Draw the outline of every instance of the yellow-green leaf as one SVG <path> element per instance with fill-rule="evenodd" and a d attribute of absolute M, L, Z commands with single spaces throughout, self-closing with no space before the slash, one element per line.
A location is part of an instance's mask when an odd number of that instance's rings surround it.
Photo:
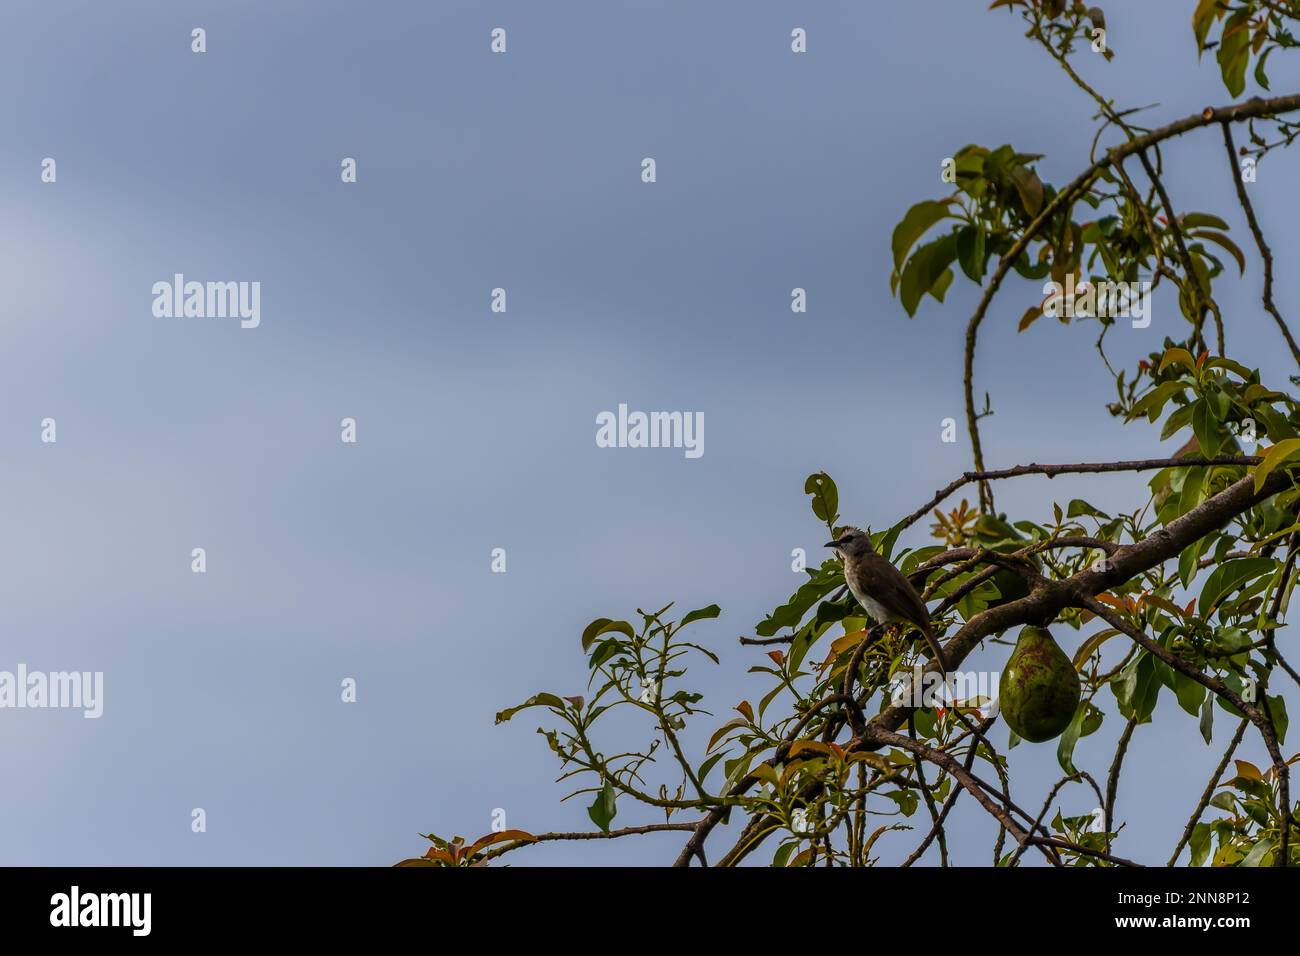
<path fill-rule="evenodd" d="M 742 718 L 736 718 L 729 721 L 717 730 L 710 740 L 706 748 L 706 753 L 712 751 L 719 741 L 727 735 L 732 730 L 739 728 L 747 727 L 748 723 Z"/>
<path fill-rule="evenodd" d="M 836 657 L 855 646 L 859 642 L 869 633 L 865 630 L 856 630 L 845 634 L 835 640 L 831 645 L 831 658 Z"/>
<path fill-rule="evenodd" d="M 1239 759 L 1234 761 L 1237 768 L 1238 776 L 1262 782 L 1264 778 L 1261 771 L 1253 763 Z"/>
<path fill-rule="evenodd" d="M 1213 230 L 1195 230 L 1188 233 L 1188 235 L 1212 242 L 1224 249 L 1231 254 L 1239 266 L 1240 273 L 1244 275 L 1245 265 L 1245 258 L 1241 249 L 1224 234 Z"/>
<path fill-rule="evenodd" d="M 828 755 L 832 755 L 835 753 L 829 745 L 820 741 L 805 739 L 801 739 L 794 742 L 787 754 L 788 758 L 792 759 L 805 751 L 811 751 Z"/>
<path fill-rule="evenodd" d="M 901 273 L 903 264 L 909 251 L 919 238 L 934 225 L 948 215 L 951 199 L 940 201 L 926 200 L 912 206 L 894 230 L 891 243 L 896 270 Z"/>
<path fill-rule="evenodd" d="M 1107 628 L 1092 635 L 1081 644 L 1074 656 L 1073 663 L 1076 670 L 1081 671 L 1084 665 L 1105 641 L 1121 632 L 1113 628 Z"/>
<path fill-rule="evenodd" d="M 1268 477 L 1281 463 L 1300 450 L 1300 438 L 1284 439 L 1268 449 L 1263 459 L 1255 468 L 1254 491 L 1259 493 Z"/>
<path fill-rule="evenodd" d="M 1168 350 L 1164 355 L 1158 370 L 1162 372 L 1171 364 L 1176 363 L 1184 365 L 1190 370 L 1196 371 L 1196 364 L 1194 358 L 1188 350 L 1176 347 Z"/>

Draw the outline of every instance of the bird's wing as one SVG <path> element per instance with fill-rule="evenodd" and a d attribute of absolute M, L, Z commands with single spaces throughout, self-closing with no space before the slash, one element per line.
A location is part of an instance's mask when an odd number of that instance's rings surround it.
<path fill-rule="evenodd" d="M 929 632 L 929 613 L 919 595 L 904 575 L 881 555 L 873 553 L 862 558 L 870 563 L 869 571 L 877 583 L 877 589 L 873 597 L 894 614 Z"/>

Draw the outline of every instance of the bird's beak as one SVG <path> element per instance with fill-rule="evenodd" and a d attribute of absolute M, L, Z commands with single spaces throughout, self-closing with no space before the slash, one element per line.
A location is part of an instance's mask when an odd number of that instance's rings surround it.
<path fill-rule="evenodd" d="M 831 548 L 835 548 L 839 546 L 839 541 L 832 541 L 825 544 L 824 547 Z"/>

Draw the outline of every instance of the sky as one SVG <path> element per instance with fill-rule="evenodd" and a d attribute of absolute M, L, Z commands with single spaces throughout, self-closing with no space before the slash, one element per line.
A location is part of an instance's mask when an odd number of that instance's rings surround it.
<path fill-rule="evenodd" d="M 1023 35 L 1018 20 L 975 3 L 580 0 L 454 2 L 14 0 L 0 9 L 0 244 L 0 490 L 0 670 L 103 671 L 103 716 L 71 710 L 0 710 L 0 863 L 34 865 L 385 865 L 424 851 L 423 832 L 480 836 L 499 818 L 529 831 L 590 829 L 582 799 L 567 802 L 533 711 L 494 727 L 493 714 L 541 690 L 583 694 L 587 676 L 578 636 L 593 617 L 633 617 L 636 608 L 723 606 L 695 635 L 722 658 L 690 678 L 713 711 L 686 734 L 695 754 L 737 703 L 765 686 L 746 671 L 763 657 L 735 640 L 798 587 L 791 549 L 818 554 L 825 537 L 802 492 L 805 475 L 825 469 L 837 480 L 845 521 L 885 528 L 970 465 L 969 441 L 941 442 L 943 419 L 962 419 L 962 334 L 979 290 L 964 279 L 909 320 L 889 291 L 890 232 L 912 202 L 941 195 L 940 160 L 971 141 L 1040 153 L 1043 180 L 1064 183 L 1086 164 L 1095 109 Z M 1040 292 L 1014 279 L 984 323 L 975 382 L 996 410 L 981 431 L 990 466 L 1159 455 L 1158 433 L 1108 416 L 1112 387 L 1087 328 L 1014 324 Z M 1084 58 L 1079 70 L 1124 105 L 1150 105 L 1151 126 L 1230 101 L 1212 60 L 1197 64 L 1186 0 L 1107 5 L 1113 63 Z M 1127 824 L 1115 852 L 1151 862 L 1165 860 L 1228 737 L 1223 714 L 1210 748 L 1170 697 L 1134 737 L 1116 811 Z M 1186 136 L 1166 149 L 1167 187 L 1179 208 L 1218 212 L 1249 245 L 1216 130 Z M 1259 302 L 1260 263 L 1250 254 L 1246 277 L 1219 290 L 1231 354 L 1284 385 L 1290 360 Z M 597 447 L 595 417 L 618 407 L 703 413 L 705 452 Z M 192 280 L 260 282 L 260 322 L 154 315 L 152 286 L 179 273 Z M 997 489 L 1000 508 L 1046 518 L 1053 498 L 1133 508 L 1143 477 L 1023 478 Z M 682 843 L 676 835 L 523 849 L 515 865 L 667 863 Z M 1300 241 L 1290 210 L 1300 159 L 1273 155 L 1249 188 L 1275 250 Z M 1108 341 L 1112 362 L 1129 364 L 1185 330 L 1173 301 L 1158 296 L 1149 329 L 1117 328 Z M 1052 744 L 1010 752 L 1017 802 L 1036 807 L 1059 774 Z M 994 831 L 972 802 L 954 810 L 949 841 L 958 862 L 988 863 Z M 1103 776 L 1123 722 L 1114 715 L 1076 751 L 1078 765 Z M 1300 288 L 1281 267 L 1275 299 L 1284 315 L 1300 315 Z M 1270 61 L 1274 92 L 1296 88 L 1296 62 L 1281 54 Z M 901 860 L 920 832 L 882 839 L 882 862 Z M 1096 798 L 1076 787 L 1061 796 L 1066 813 L 1090 813 Z M 968 665 L 998 669 L 1009 650 L 990 643 Z M 624 800 L 616 825 L 657 821 Z M 626 724 L 606 745 L 642 739 L 647 728 Z M 808 53 L 791 53 L 793 28 L 807 30 Z M 807 289 L 808 312 L 791 313 L 794 287 Z M 193 28 L 206 29 L 207 52 L 191 52 Z M 506 29 L 507 53 L 489 49 L 495 27 Z M 507 290 L 507 311 L 490 310 L 492 289 Z M 340 440 L 342 419 L 356 420 L 356 443 Z M 356 183 L 341 181 L 343 158 L 356 159 Z M 41 182 L 43 159 L 56 160 L 57 182 Z M 656 160 L 656 182 L 642 182 L 643 158 Z M 903 543 L 928 544 L 923 523 Z"/>

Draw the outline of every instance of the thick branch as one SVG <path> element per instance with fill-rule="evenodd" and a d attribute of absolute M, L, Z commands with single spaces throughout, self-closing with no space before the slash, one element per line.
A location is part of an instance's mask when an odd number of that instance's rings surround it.
<path fill-rule="evenodd" d="M 1280 471 L 1270 475 L 1257 495 L 1254 490 L 1254 476 L 1248 475 L 1139 542 L 1119 547 L 1102 567 L 1089 568 L 1061 581 L 1044 581 L 1027 596 L 990 608 L 967 621 L 944 647 L 950 670 L 956 668 L 986 637 L 1020 625 L 1049 623 L 1063 608 L 1079 606 L 1087 600 L 1177 556 L 1182 550 L 1203 536 L 1218 529 L 1245 511 L 1289 486 L 1292 477 Z M 905 722 L 909 707 L 893 704 L 872 719 L 867 728 L 880 727 L 895 731 Z M 852 740 L 849 746 L 875 750 L 869 738 Z M 938 665 L 932 660 L 926 669 L 938 672 Z"/>

